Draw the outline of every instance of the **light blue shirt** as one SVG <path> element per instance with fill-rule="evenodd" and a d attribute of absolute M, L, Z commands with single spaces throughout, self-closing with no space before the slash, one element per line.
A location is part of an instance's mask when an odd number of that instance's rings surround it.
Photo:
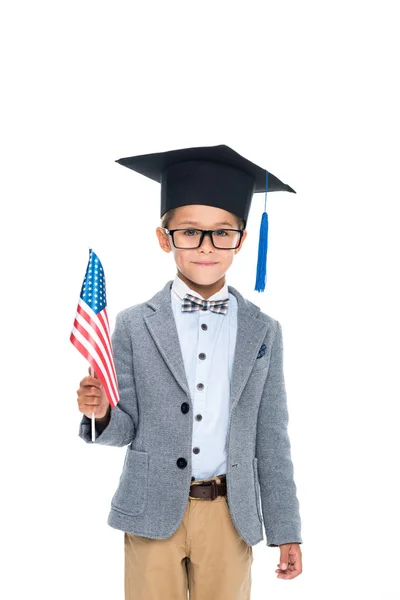
<path fill-rule="evenodd" d="M 176 275 L 171 290 L 171 304 L 177 328 L 193 409 L 192 415 L 193 423 L 192 452 L 192 475 L 196 480 L 209 478 L 226 473 L 227 459 L 227 435 L 230 418 L 230 387 L 237 332 L 237 298 L 229 292 L 227 284 L 207 300 L 229 299 L 227 315 L 215 313 L 209 310 L 204 311 L 182 312 L 182 300 L 186 292 L 204 299 L 200 294 L 190 289 L 188 285 Z M 205 359 L 198 359 L 200 352 L 206 355 Z"/>

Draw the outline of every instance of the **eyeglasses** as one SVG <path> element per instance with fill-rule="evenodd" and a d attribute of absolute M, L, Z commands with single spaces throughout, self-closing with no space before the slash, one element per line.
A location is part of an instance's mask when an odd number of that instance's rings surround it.
<path fill-rule="evenodd" d="M 181 249 L 192 249 L 200 247 L 206 234 L 209 235 L 214 247 L 218 249 L 236 249 L 240 244 L 244 231 L 236 229 L 219 229 L 215 230 L 189 229 L 180 229 L 170 230 L 166 228 L 163 228 L 167 233 L 171 235 L 174 246 Z"/>

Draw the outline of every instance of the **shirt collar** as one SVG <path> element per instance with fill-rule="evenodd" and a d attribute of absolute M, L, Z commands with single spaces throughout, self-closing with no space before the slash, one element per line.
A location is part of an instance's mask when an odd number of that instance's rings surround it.
<path fill-rule="evenodd" d="M 172 285 L 173 290 L 181 301 L 187 292 L 188 293 L 202 299 L 204 299 L 199 293 L 193 290 L 176 274 L 175 278 Z M 225 283 L 221 290 L 220 290 L 214 294 L 206 300 L 221 300 L 225 299 L 229 297 L 229 292 L 227 283 Z"/>

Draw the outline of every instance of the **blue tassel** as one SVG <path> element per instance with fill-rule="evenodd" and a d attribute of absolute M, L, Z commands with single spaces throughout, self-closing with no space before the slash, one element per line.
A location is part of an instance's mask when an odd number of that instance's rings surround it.
<path fill-rule="evenodd" d="M 266 276 L 266 265 L 268 242 L 268 215 L 266 211 L 266 205 L 268 186 L 268 170 L 266 173 L 265 198 L 265 204 L 260 226 L 260 230 L 258 252 L 257 273 L 256 278 L 255 291 L 263 292 L 265 288 Z"/>
<path fill-rule="evenodd" d="M 255 291 L 263 292 L 265 288 L 266 276 L 266 265 L 268 242 L 268 214 L 265 212 L 263 212 L 260 227 L 260 233 L 258 251 L 257 273 L 256 280 Z"/>

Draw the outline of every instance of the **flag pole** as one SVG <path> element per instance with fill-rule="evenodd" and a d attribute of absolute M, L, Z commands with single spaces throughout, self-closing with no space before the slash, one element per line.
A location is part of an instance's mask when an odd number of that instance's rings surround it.
<path fill-rule="evenodd" d="M 92 412 L 91 421 L 91 428 L 92 442 L 96 441 L 95 440 L 95 414 L 96 413 Z M 93 378 L 96 375 L 92 366 L 90 366 L 90 373 Z"/>

